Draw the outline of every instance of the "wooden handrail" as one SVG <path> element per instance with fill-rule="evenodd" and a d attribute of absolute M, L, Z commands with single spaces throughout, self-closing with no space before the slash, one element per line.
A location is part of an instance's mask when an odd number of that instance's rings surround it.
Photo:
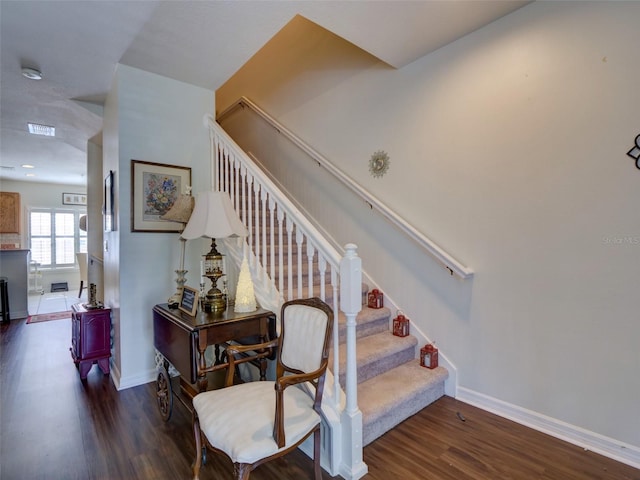
<path fill-rule="evenodd" d="M 305 142 L 249 99 L 243 96 L 218 115 L 217 120 L 221 121 L 239 107 L 247 107 L 257 114 L 321 166 L 327 170 L 342 183 L 364 200 L 370 207 L 374 208 L 393 224 L 427 251 L 448 269 L 451 274 L 455 274 L 464 279 L 471 277 L 475 272 L 460 262 L 438 245 L 414 227 L 406 220 L 374 196 Z"/>

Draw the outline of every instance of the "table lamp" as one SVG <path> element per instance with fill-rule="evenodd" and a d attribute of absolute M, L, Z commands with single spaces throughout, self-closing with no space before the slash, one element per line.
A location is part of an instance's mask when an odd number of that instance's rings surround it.
<path fill-rule="evenodd" d="M 183 227 L 187 224 L 194 208 L 194 198 L 189 194 L 181 194 L 176 200 L 171 208 L 165 214 L 160 217 L 162 220 L 166 220 L 174 222 L 181 223 Z M 180 302 L 182 295 L 184 285 L 186 282 L 186 276 L 187 270 L 184 269 L 184 263 L 186 239 L 180 236 L 181 247 L 180 268 L 174 272 L 177 274 L 176 284 L 177 282 L 177 291 L 168 300 L 169 305 L 174 305 Z"/>
<path fill-rule="evenodd" d="M 204 267 L 201 275 L 208 278 L 211 282 L 211 289 L 205 294 L 204 305 L 205 311 L 218 312 L 226 309 L 226 302 L 222 293 L 217 286 L 217 282 L 220 277 L 224 276 L 222 256 L 217 250 L 216 239 L 231 237 L 247 236 L 248 232 L 245 226 L 240 220 L 232 205 L 228 193 L 208 191 L 198 194 L 193 212 L 182 234 L 182 238 L 188 240 L 202 237 L 211 239 L 211 249 L 204 257 Z"/>

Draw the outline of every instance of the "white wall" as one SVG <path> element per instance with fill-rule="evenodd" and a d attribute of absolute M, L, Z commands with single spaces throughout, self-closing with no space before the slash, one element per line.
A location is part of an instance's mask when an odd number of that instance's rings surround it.
<path fill-rule="evenodd" d="M 155 304 L 165 302 L 176 289 L 174 270 L 179 266 L 179 235 L 175 233 L 149 233 L 131 232 L 130 206 L 131 202 L 131 159 L 191 167 L 194 194 L 210 188 L 210 159 L 208 130 L 203 127 L 203 116 L 214 111 L 214 92 L 119 64 L 114 83 L 105 106 L 105 125 L 103 137 L 104 177 L 111 169 L 116 172 L 116 203 L 117 231 L 104 233 L 104 239 L 109 249 L 104 254 L 106 304 L 113 309 L 116 383 L 119 389 L 147 382 L 155 377 L 152 316 L 151 311 Z M 187 285 L 198 285 L 199 255 L 206 252 L 206 242 L 192 241 L 187 244 Z"/>
<path fill-rule="evenodd" d="M 220 111 L 241 94 L 249 97 L 412 223 L 476 272 L 472 281 L 459 281 L 340 188 L 324 183 L 325 172 L 313 165 L 301 166 L 285 155 L 286 165 L 277 167 L 277 157 L 261 159 L 282 173 L 282 181 L 293 190 L 304 183 L 303 202 L 342 245 L 351 240 L 359 245 L 364 269 L 458 367 L 459 384 L 465 390 L 640 448 L 639 382 L 640 360 L 637 290 L 640 261 L 640 173 L 626 154 L 638 134 L 639 88 L 640 2 L 535 2 L 397 71 L 350 46 L 317 32 L 286 32 L 289 38 L 272 51 L 268 46 L 216 94 Z M 368 158 L 379 148 L 391 154 L 391 169 L 379 180 L 368 175 Z M 259 130 L 248 133 L 262 139 Z"/>
<path fill-rule="evenodd" d="M 102 209 L 104 201 L 104 190 L 103 169 L 102 132 L 87 142 L 87 192 L 88 196 L 87 217 L 87 250 L 89 255 L 87 280 L 89 289 L 91 284 L 95 284 L 97 300 L 104 302 L 104 273 L 102 265 L 103 259 L 103 220 Z M 90 294 L 87 293 L 87 300 Z"/>

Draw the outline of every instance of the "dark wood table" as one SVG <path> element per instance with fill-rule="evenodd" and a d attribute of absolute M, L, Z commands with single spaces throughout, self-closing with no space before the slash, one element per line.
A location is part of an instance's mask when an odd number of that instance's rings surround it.
<path fill-rule="evenodd" d="M 232 341 L 243 343 L 260 343 L 276 338 L 275 315 L 272 311 L 261 309 L 248 313 L 238 313 L 233 311 L 233 306 L 224 311 L 207 313 L 200 311 L 193 317 L 177 309 L 170 309 L 166 303 L 153 306 L 154 346 L 162 355 L 180 374 L 180 388 L 190 398 L 200 392 L 207 390 L 208 382 L 205 369 L 211 370 L 211 365 L 207 365 L 205 353 L 208 346 L 216 345 L 215 360 L 221 369 L 226 367 L 225 363 L 221 362 L 218 350 L 220 345 Z M 166 371 L 158 373 L 158 401 L 161 412 L 167 421 L 171 413 L 171 383 Z M 260 358 L 259 363 L 261 381 L 265 379 L 266 371 L 266 358 Z"/>

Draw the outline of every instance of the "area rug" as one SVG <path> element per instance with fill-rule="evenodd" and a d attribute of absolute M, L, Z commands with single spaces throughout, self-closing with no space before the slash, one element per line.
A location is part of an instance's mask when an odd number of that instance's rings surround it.
<path fill-rule="evenodd" d="M 37 323 L 55 320 L 65 319 L 69 319 L 72 315 L 72 311 L 65 311 L 63 312 L 48 313 L 42 314 L 29 316 L 26 323 L 28 324 L 33 323 Z"/>

